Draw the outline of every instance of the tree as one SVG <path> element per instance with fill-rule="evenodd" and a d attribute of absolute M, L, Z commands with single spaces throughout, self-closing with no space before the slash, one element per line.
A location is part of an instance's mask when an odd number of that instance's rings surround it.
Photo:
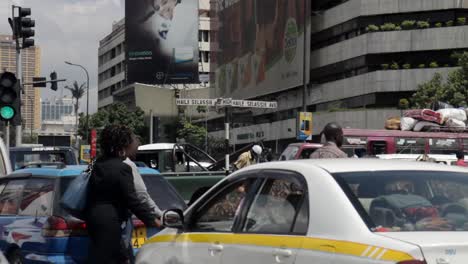
<path fill-rule="evenodd" d="M 468 52 L 465 52 L 458 56 L 458 62 L 459 68 L 456 69 L 450 72 L 445 81 L 440 73 L 436 73 L 431 80 L 418 86 L 417 92 L 413 94 L 412 100 L 414 105 L 419 108 L 429 108 L 431 104 L 437 101 L 440 101 L 448 103 L 456 107 L 466 107 L 468 104 Z"/>
<path fill-rule="evenodd" d="M 85 83 L 83 83 L 80 85 L 79 86 L 77 81 L 75 81 L 72 87 L 68 86 L 65 86 L 65 88 L 71 92 L 73 100 L 74 99 L 75 100 L 74 105 L 74 111 L 76 119 L 75 125 L 76 129 L 76 137 L 78 137 L 78 115 L 79 105 L 79 101 L 83 96 L 85 93 Z"/>
<path fill-rule="evenodd" d="M 137 107 L 134 111 L 130 111 L 125 104 L 121 103 L 114 103 L 108 107 L 100 110 L 96 113 L 90 116 L 89 125 L 90 128 L 98 129 L 98 133 L 103 128 L 108 125 L 115 124 L 124 124 L 128 126 L 137 135 L 143 137 L 145 134 L 146 128 L 144 120 L 144 112 L 141 108 Z M 86 133 L 84 125 L 84 122 L 81 122 L 86 117 L 80 113 L 80 125 L 79 134 L 83 135 Z"/>
<path fill-rule="evenodd" d="M 177 130 L 177 134 L 178 138 L 183 138 L 187 144 L 188 143 L 189 143 L 194 145 L 200 148 L 203 148 L 204 146 L 206 131 L 207 130 L 203 127 L 198 126 L 191 123 L 184 119 L 180 121 L 181 128 Z"/>

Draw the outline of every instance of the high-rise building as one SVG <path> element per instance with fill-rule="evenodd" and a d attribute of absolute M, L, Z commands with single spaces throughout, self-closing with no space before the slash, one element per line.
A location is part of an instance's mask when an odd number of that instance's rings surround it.
<path fill-rule="evenodd" d="M 40 129 L 41 125 L 41 121 L 40 112 L 41 108 L 40 99 L 40 90 L 32 87 L 32 85 L 24 85 L 24 92 L 22 95 L 22 107 L 21 111 L 22 113 L 23 127 L 29 131 L 32 129 L 35 130 Z M 32 78 L 40 76 L 41 66 L 41 54 L 39 46 L 35 46 L 22 50 L 21 58 L 23 79 L 24 84 L 32 82 Z M 16 73 L 16 44 L 11 35 L 0 35 L 0 72 L 7 71 Z"/>
<path fill-rule="evenodd" d="M 41 121 L 49 120 L 53 120 L 57 121 L 62 119 L 62 117 L 67 116 L 74 115 L 74 107 L 72 98 L 66 97 L 62 98 L 52 100 L 50 99 L 41 100 Z"/>
<path fill-rule="evenodd" d="M 125 71 L 126 71 L 125 60 L 125 18 L 113 24 L 112 28 L 112 32 L 100 41 L 98 56 L 99 56 L 98 63 L 98 108 L 100 109 L 114 103 L 113 95 L 119 90 L 123 88 L 127 85 Z M 211 28 L 212 26 L 210 14 L 211 5 L 209 0 L 199 0 L 199 67 L 200 85 L 192 85 L 189 87 L 198 88 L 207 87 L 209 83 L 211 71 L 211 62 L 212 36 Z M 181 88 L 186 86 L 179 85 Z"/>
<path fill-rule="evenodd" d="M 301 44 L 291 37 L 291 32 L 281 35 L 282 27 L 272 33 L 277 39 L 266 45 L 262 35 L 257 33 L 269 34 L 268 17 L 262 16 L 262 12 L 249 12 L 258 17 L 252 22 L 249 15 L 241 17 L 236 20 L 228 16 L 217 35 L 225 42 L 220 44 L 220 53 L 229 52 L 216 71 L 217 82 L 215 88 L 217 96 L 225 96 L 234 90 L 239 92 L 232 98 L 241 99 L 274 100 L 278 102 L 278 108 L 274 110 L 253 110 L 252 122 L 237 122 L 231 131 L 232 144 L 244 144 L 262 139 L 281 151 L 288 143 L 296 141 L 296 118 L 304 103 L 308 111 L 313 112 L 313 134 L 317 136 L 327 122 L 336 121 L 344 127 L 376 129 L 384 129 L 385 119 L 402 113 L 396 108 L 400 99 L 409 99 L 421 83 L 428 82 L 437 71 L 445 76 L 458 65 L 451 53 L 468 50 L 468 1 L 450 1 L 430 0 L 406 1 L 390 0 L 386 1 L 364 0 L 312 0 L 310 47 L 310 61 L 306 60 L 305 67 L 311 75 L 305 90 L 303 84 L 277 88 L 274 92 L 267 86 L 253 85 L 249 88 L 241 82 L 231 82 L 241 72 L 247 83 L 251 78 L 251 72 L 241 68 L 251 61 L 243 62 L 248 56 L 240 56 L 251 39 L 260 47 L 265 46 L 267 51 L 273 54 L 284 52 L 284 66 L 291 59 L 290 52 Z M 237 18 L 239 13 L 246 14 L 251 1 L 241 0 L 217 8 L 220 15 L 233 14 L 233 18 Z M 208 126 L 212 136 L 224 137 L 223 117 L 212 117 Z M 275 61 L 268 63 L 275 56 L 266 56 L 266 62 L 254 62 L 270 70 Z M 286 17 L 297 11 L 297 6 L 303 6 L 303 0 L 297 0 L 298 5 L 285 7 L 289 13 Z M 274 74 L 256 75 L 257 80 L 275 78 Z M 265 23 L 256 27 L 245 27 L 248 23 Z M 257 67 L 255 73 L 266 71 Z M 224 79 L 217 73 L 226 73 Z M 254 50 L 255 56 L 263 56 Z M 287 38 L 293 41 L 282 43 Z M 279 4 L 283 1 L 273 1 Z"/>

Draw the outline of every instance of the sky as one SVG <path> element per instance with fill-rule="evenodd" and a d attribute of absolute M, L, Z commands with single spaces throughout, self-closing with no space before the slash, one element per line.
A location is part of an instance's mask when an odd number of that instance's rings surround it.
<path fill-rule="evenodd" d="M 58 98 L 64 95 L 70 95 L 69 91 L 63 88 L 67 85 L 71 86 L 75 80 L 79 83 L 87 82 L 85 73 L 81 68 L 65 64 L 64 61 L 69 61 L 73 63 L 82 65 L 88 70 L 90 77 L 90 103 L 89 113 L 97 112 L 97 92 L 98 52 L 99 41 L 111 32 L 113 22 L 117 22 L 124 17 L 124 0 L 0 0 L 0 17 L 5 21 L 0 21 L 0 34 L 12 34 L 11 29 L 6 18 L 11 17 L 11 4 L 31 8 L 32 17 L 35 21 L 35 44 L 41 48 L 41 76 L 49 78 L 51 72 L 56 71 L 60 79 L 67 79 L 66 82 L 59 83 L 59 88 L 56 93 L 48 88 L 41 88 L 41 98 Z M 86 111 L 86 94 L 80 101 L 80 111 Z"/>

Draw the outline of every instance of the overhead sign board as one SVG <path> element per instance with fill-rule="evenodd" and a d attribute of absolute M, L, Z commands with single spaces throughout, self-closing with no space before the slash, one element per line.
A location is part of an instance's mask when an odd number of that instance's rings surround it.
<path fill-rule="evenodd" d="M 219 98 L 217 99 L 176 99 L 176 104 L 180 106 L 194 106 L 198 105 L 209 106 L 230 106 L 234 107 L 255 108 L 265 108 L 272 109 L 277 108 L 277 102 L 271 101 L 261 101 L 239 100 L 234 100 L 227 98 Z"/>

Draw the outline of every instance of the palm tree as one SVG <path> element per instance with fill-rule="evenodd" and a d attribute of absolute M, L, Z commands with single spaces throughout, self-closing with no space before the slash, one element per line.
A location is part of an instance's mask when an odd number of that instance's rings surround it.
<path fill-rule="evenodd" d="M 74 109 L 76 120 L 76 125 L 75 123 L 76 129 L 76 144 L 78 144 L 78 115 L 79 105 L 79 101 L 84 95 L 86 90 L 85 87 L 85 83 L 78 85 L 78 82 L 76 80 L 73 84 L 73 87 L 65 86 L 65 88 L 71 92 L 73 100 L 75 98 Z"/>

